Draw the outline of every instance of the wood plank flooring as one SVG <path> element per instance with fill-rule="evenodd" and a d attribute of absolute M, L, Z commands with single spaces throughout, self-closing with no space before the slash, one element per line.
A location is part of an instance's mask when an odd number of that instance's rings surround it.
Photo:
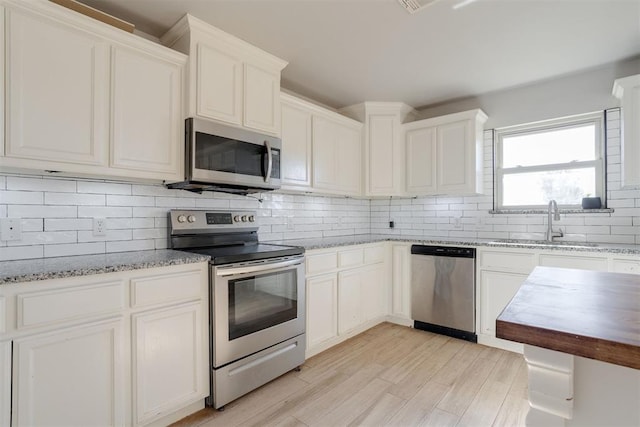
<path fill-rule="evenodd" d="M 300 372 L 291 372 L 227 405 L 224 412 L 206 408 L 174 424 L 180 427 L 255 426 L 472 426 L 524 426 L 524 419 L 528 410 L 526 365 L 521 355 L 388 323 L 383 323 L 306 361 Z"/>

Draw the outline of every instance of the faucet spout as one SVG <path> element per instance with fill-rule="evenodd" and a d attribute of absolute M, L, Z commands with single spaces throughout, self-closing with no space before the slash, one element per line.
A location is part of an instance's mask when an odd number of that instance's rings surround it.
<path fill-rule="evenodd" d="M 547 241 L 552 242 L 555 237 L 563 237 L 563 232 L 560 227 L 557 232 L 553 230 L 553 223 L 552 225 L 553 220 L 558 221 L 560 220 L 560 215 L 556 200 L 551 200 L 548 205 L 548 216 L 546 238 Z"/>

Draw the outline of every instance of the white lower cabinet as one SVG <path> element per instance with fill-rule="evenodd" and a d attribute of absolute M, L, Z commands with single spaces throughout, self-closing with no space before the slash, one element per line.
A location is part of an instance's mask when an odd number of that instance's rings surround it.
<path fill-rule="evenodd" d="M 0 425 L 5 426 L 9 426 L 11 417 L 11 368 L 12 364 L 11 357 L 11 341 L 5 341 L 0 343 Z"/>
<path fill-rule="evenodd" d="M 376 244 L 355 245 L 329 249 L 312 250 L 307 252 L 306 260 L 307 312 L 307 358 L 347 339 L 386 319 L 389 308 L 388 300 L 390 295 L 390 278 L 386 260 L 387 246 L 384 242 Z"/>
<path fill-rule="evenodd" d="M 362 313 L 362 281 L 363 275 L 361 269 L 357 269 L 339 273 L 338 278 L 338 333 L 343 334 L 352 330 L 361 324 L 363 320 Z"/>
<path fill-rule="evenodd" d="M 208 263 L 199 263 L 4 285 L 2 289 L 7 316 L 0 320 L 0 425 L 25 426 L 79 426 L 166 425 L 202 408 L 209 389 L 208 370 Z"/>
<path fill-rule="evenodd" d="M 632 274 L 640 274 L 640 257 L 630 258 L 612 258 L 611 263 L 610 271 L 614 272 Z"/>
<path fill-rule="evenodd" d="M 13 401 L 12 422 L 13 426 L 50 426 L 55 425 L 94 426 L 125 425 L 125 370 L 123 329 L 125 320 L 121 318 L 107 322 L 73 327 L 14 340 L 13 365 Z"/>
<path fill-rule="evenodd" d="M 568 268 L 588 270 L 604 271 L 608 271 L 608 265 L 607 258 L 603 256 L 565 255 L 542 253 L 539 257 L 539 265 L 544 266 L 563 268 Z"/>
<path fill-rule="evenodd" d="M 480 319 L 479 332 L 483 334 L 494 335 L 496 330 L 496 319 L 515 294 L 524 280 L 527 278 L 527 275 L 494 271 L 481 271 L 479 282 L 479 294 L 481 310 Z"/>
<path fill-rule="evenodd" d="M 151 311 L 134 315 L 132 321 L 133 334 L 132 339 L 133 346 L 134 418 L 137 424 L 144 424 L 156 420 L 164 414 L 180 409 L 183 405 L 201 397 L 206 391 L 206 368 L 203 372 L 202 348 L 204 344 L 202 340 L 203 316 L 201 302 L 194 302 L 175 307 Z"/>
<path fill-rule="evenodd" d="M 411 244 L 402 243 L 398 244 L 393 243 L 391 248 L 392 266 L 392 299 L 391 314 L 393 317 L 393 321 L 408 325 L 412 324 L 411 317 L 411 259 Z"/>
<path fill-rule="evenodd" d="M 337 321 L 338 317 L 337 306 L 337 275 L 334 273 L 307 279 L 306 284 L 307 308 L 307 348 L 314 348 L 327 341 L 337 337 Z"/>

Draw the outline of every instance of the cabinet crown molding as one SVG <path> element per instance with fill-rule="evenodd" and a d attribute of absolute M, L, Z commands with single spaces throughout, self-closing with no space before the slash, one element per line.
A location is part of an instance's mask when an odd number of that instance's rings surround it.
<path fill-rule="evenodd" d="M 488 118 L 487 114 L 479 108 L 471 110 L 430 118 L 428 118 L 404 124 L 406 130 L 428 126 L 433 126 L 463 120 L 474 120 L 479 125 L 484 124 Z"/>
<path fill-rule="evenodd" d="M 373 115 L 377 114 L 384 115 L 397 115 L 400 121 L 402 122 L 415 120 L 418 116 L 418 112 L 412 107 L 402 102 L 389 102 L 365 101 L 365 102 L 345 107 L 338 110 L 340 113 L 359 121 L 365 122 L 367 115 Z"/>
<path fill-rule="evenodd" d="M 185 14 L 179 21 L 160 38 L 161 43 L 167 46 L 171 46 L 184 36 L 189 35 L 194 39 L 206 38 L 207 42 L 211 42 L 226 45 L 237 51 L 240 56 L 252 58 L 258 62 L 276 70 L 279 72 L 287 66 L 288 62 L 277 57 L 255 46 L 201 20 L 189 14 Z"/>
<path fill-rule="evenodd" d="M 637 75 L 633 75 L 617 79 L 614 82 L 612 93 L 616 98 L 621 99 L 624 95 L 625 90 L 636 86 L 640 86 L 640 74 L 635 74 Z"/>

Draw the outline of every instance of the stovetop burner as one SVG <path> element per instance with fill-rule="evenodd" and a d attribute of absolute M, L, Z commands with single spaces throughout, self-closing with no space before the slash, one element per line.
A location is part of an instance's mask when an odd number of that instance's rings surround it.
<path fill-rule="evenodd" d="M 304 248 L 292 246 L 260 243 L 257 236 L 256 213 L 252 211 L 213 211 L 191 210 L 171 210 L 169 214 L 170 230 L 170 237 L 169 246 L 173 249 L 203 254 L 211 256 L 211 263 L 215 265 L 259 260 L 279 257 L 300 255 L 304 254 Z"/>

